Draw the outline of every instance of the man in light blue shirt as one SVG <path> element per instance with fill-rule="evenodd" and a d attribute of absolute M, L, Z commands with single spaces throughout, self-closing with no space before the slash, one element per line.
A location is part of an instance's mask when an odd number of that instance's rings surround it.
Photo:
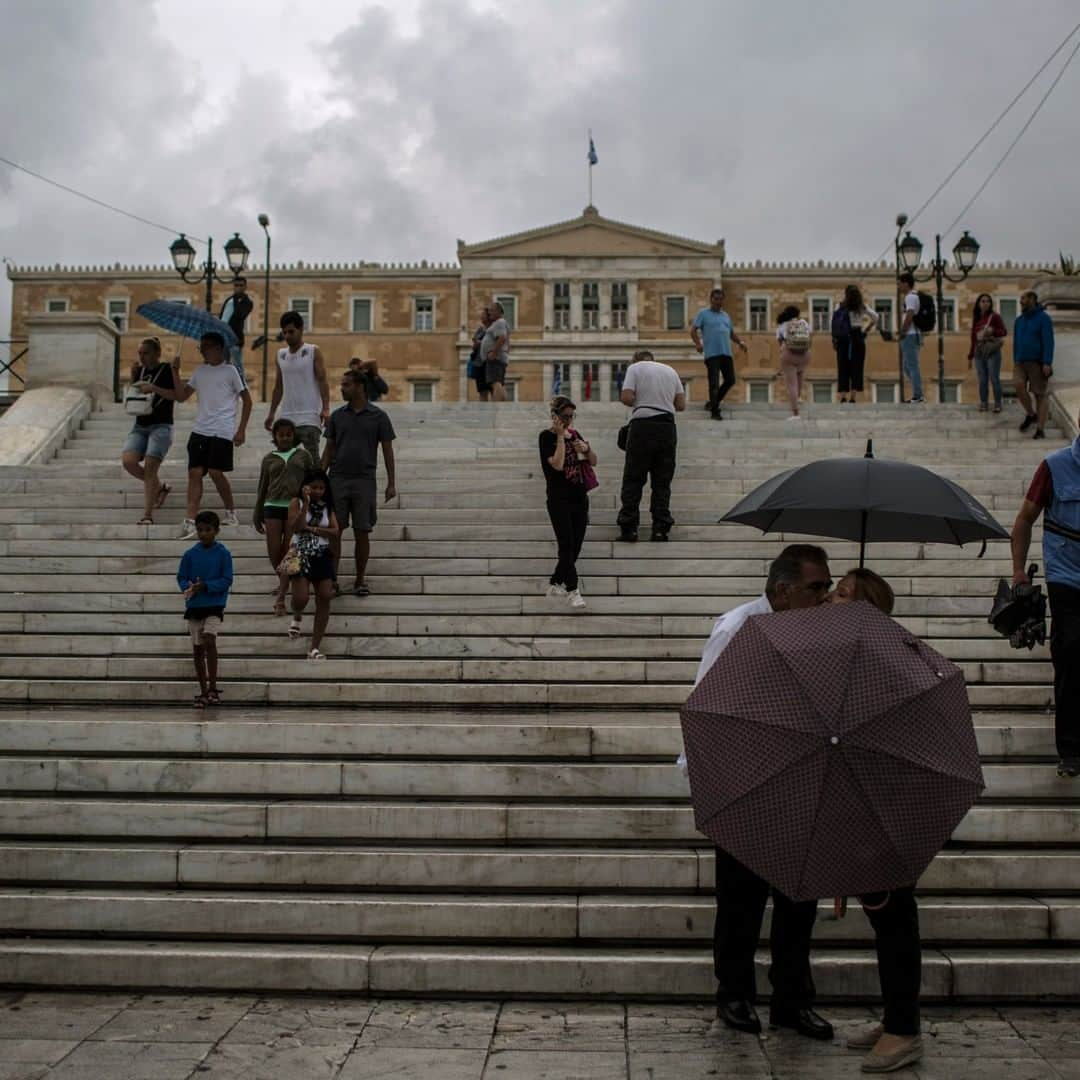
<path fill-rule="evenodd" d="M 708 408 L 713 419 L 722 420 L 720 403 L 735 382 L 734 363 L 732 353 L 732 341 L 746 353 L 747 345 L 734 331 L 731 318 L 723 309 L 724 293 L 722 288 L 717 287 L 710 292 L 710 307 L 701 309 L 693 320 L 690 334 L 696 349 L 703 354 L 708 376 L 709 397 Z"/>

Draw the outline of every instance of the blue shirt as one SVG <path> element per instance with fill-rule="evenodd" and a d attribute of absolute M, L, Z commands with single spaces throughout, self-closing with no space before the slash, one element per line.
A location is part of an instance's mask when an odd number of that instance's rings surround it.
<path fill-rule="evenodd" d="M 233 568 L 231 552 L 222 544 L 216 540 L 211 546 L 205 548 L 201 543 L 197 543 L 186 551 L 182 557 L 177 575 L 178 584 L 182 592 L 198 579 L 207 587 L 186 601 L 186 608 L 224 608 L 227 602 L 229 590 L 233 581 Z"/>
<path fill-rule="evenodd" d="M 704 308 L 695 316 L 692 326 L 702 332 L 703 342 L 703 354 L 705 358 L 732 355 L 731 335 L 733 331 L 733 324 L 729 315 L 724 311 L 715 312 L 710 308 Z"/>
<path fill-rule="evenodd" d="M 1020 313 L 1014 324 L 1013 343 L 1014 363 L 1036 362 L 1052 367 L 1054 352 L 1054 336 L 1052 320 L 1041 305 L 1037 305 L 1029 311 Z"/>

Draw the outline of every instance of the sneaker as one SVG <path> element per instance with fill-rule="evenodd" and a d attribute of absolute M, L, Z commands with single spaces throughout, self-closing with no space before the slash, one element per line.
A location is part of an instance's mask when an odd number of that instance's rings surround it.
<path fill-rule="evenodd" d="M 578 589 L 568 591 L 569 602 L 571 607 L 577 609 L 582 609 L 586 607 L 586 601 Z"/>
<path fill-rule="evenodd" d="M 879 1023 L 852 1034 L 846 1040 L 847 1048 L 855 1050 L 870 1050 L 876 1045 L 884 1031 L 883 1025 Z"/>
<path fill-rule="evenodd" d="M 653 530 L 650 536 L 650 541 L 655 542 L 667 542 L 669 538 L 667 531 L 657 530 Z"/>
<path fill-rule="evenodd" d="M 723 414 L 719 411 L 711 413 L 711 420 L 722 421 L 723 419 Z"/>
<path fill-rule="evenodd" d="M 566 587 L 561 584 L 548 584 L 545 591 L 548 598 L 564 598 L 568 595 Z"/>
<path fill-rule="evenodd" d="M 179 539 L 184 540 L 188 540 L 196 538 L 197 534 L 195 523 L 193 519 L 184 519 L 179 534 Z"/>
<path fill-rule="evenodd" d="M 802 419 L 801 415 L 797 414 L 793 414 L 786 418 L 786 422 L 797 421 Z"/>
<path fill-rule="evenodd" d="M 977 412 L 984 413 L 988 411 L 988 404 L 984 402 L 978 405 Z"/>
<path fill-rule="evenodd" d="M 616 539 L 618 542 L 633 543 L 637 542 L 638 538 L 638 534 L 636 530 L 622 530 Z"/>
<path fill-rule="evenodd" d="M 1037 440 L 1046 438 L 1045 431 L 1041 428 L 1037 428 L 1032 438 Z"/>
<path fill-rule="evenodd" d="M 925 403 L 926 400 L 924 396 L 920 396 L 918 397 L 912 397 L 908 402 L 914 404 L 919 403 Z"/>
<path fill-rule="evenodd" d="M 1026 431 L 1037 421 L 1037 414 L 1028 414 L 1019 426 L 1019 430 L 1022 432 Z"/>
<path fill-rule="evenodd" d="M 222 526 L 230 526 L 234 527 L 239 526 L 240 523 L 238 518 L 234 509 L 226 510 L 222 518 Z"/>
<path fill-rule="evenodd" d="M 921 1037 L 917 1035 L 904 1038 L 896 1049 L 887 1053 L 875 1047 L 864 1058 L 861 1064 L 861 1071 L 865 1073 L 890 1073 L 915 1063 L 922 1058 L 924 1050 Z"/>
<path fill-rule="evenodd" d="M 1073 779 L 1080 777 L 1080 758 L 1064 758 L 1058 762 L 1057 771 L 1057 775 L 1062 778 Z"/>

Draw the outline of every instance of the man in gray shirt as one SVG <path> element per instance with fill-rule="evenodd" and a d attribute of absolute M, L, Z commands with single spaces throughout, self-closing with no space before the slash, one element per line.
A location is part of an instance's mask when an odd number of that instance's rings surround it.
<path fill-rule="evenodd" d="M 649 351 L 641 350 L 635 353 L 626 373 L 620 394 L 621 403 L 633 409 L 628 427 L 618 523 L 620 541 L 634 542 L 638 539 L 639 509 L 644 484 L 648 479 L 651 485 L 650 511 L 652 520 L 651 541 L 666 541 L 674 520 L 670 511 L 671 484 L 675 471 L 677 436 L 674 413 L 686 410 L 685 389 L 678 374 L 668 365 L 656 362 Z"/>
<path fill-rule="evenodd" d="M 496 300 L 487 306 L 493 319 L 486 329 L 480 347 L 480 356 L 485 366 L 484 373 L 485 381 L 491 389 L 493 401 L 506 401 L 505 380 L 509 354 L 509 328 L 504 316 L 503 306 Z"/>
<path fill-rule="evenodd" d="M 322 466 L 329 473 L 335 511 L 342 530 L 352 523 L 354 531 L 356 575 L 352 589 L 354 595 L 369 595 L 365 574 L 370 552 L 370 535 L 377 521 L 377 452 L 381 445 L 387 475 L 386 502 L 396 497 L 395 462 L 393 448 L 394 430 L 387 414 L 369 402 L 367 395 L 368 378 L 364 372 L 349 370 L 341 378 L 341 393 L 346 404 L 331 415 L 326 427 Z M 341 557 L 341 534 L 330 543 L 336 576 Z"/>

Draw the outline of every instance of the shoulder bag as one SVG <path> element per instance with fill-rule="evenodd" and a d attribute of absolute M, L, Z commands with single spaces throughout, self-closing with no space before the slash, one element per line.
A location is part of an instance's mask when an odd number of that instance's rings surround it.
<path fill-rule="evenodd" d="M 134 382 L 128 386 L 124 396 L 124 410 L 126 414 L 138 417 L 150 415 L 153 411 L 155 394 L 151 393 L 145 393 L 136 389 Z M 145 381 L 145 369 L 141 369 L 139 377 L 135 383 Z"/>

